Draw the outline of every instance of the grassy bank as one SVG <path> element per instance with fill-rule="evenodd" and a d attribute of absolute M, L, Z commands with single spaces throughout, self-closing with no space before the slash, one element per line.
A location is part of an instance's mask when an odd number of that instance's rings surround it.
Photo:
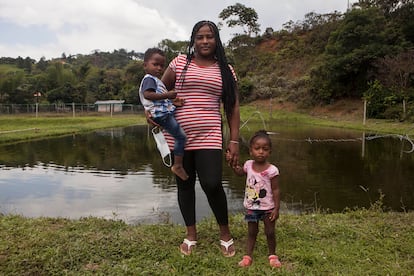
<path fill-rule="evenodd" d="M 24 141 L 42 138 L 54 137 L 76 133 L 80 133 L 92 131 L 98 129 L 118 127 L 124 127 L 139 124 L 146 124 L 145 119 L 143 115 L 136 115 L 124 115 L 104 116 L 100 115 L 92 116 L 73 117 L 69 116 L 41 116 L 37 117 L 24 115 L 18 115 L 12 116 L 4 115 L 0 116 L 0 143 L 6 143 Z"/>
<path fill-rule="evenodd" d="M 32 115 L 17 115 L 13 116 L 5 115 L 0 115 L 0 144 L 24 141 L 50 137 L 54 137 L 76 133 L 88 132 L 98 129 L 117 127 L 123 127 L 140 124 L 147 124 L 143 114 L 139 114 L 121 115 L 117 114 L 112 117 L 108 115 L 84 116 L 77 117 L 65 116 L 44 116 L 42 114 L 37 118 Z M 302 124 L 342 128 L 372 132 L 407 135 L 414 135 L 414 124 L 410 123 L 397 122 L 386 120 L 367 120 L 365 124 L 358 118 L 349 119 L 349 118 L 343 120 L 327 116 L 312 116 L 304 113 L 273 109 L 271 112 L 265 105 L 262 109 L 259 105 L 247 105 L 241 107 L 241 117 L 242 123 L 247 120 L 251 120 L 260 124 L 262 119 L 266 121 L 275 120 L 281 121 L 292 124 Z"/>
<path fill-rule="evenodd" d="M 231 216 L 231 226 L 237 252 L 234 258 L 226 258 L 221 255 L 218 243 L 217 227 L 213 219 L 202 220 L 199 225 L 199 242 L 192 256 L 183 256 L 179 253 L 178 246 L 184 236 L 184 227 L 177 225 L 128 225 L 120 221 L 89 218 L 74 220 L 45 218 L 31 219 L 12 215 L 0 216 L 0 275 L 196 275 L 294 275 L 411 275 L 414 270 L 414 213 L 397 213 L 383 212 L 377 208 L 367 210 L 353 210 L 338 214 L 324 214 L 294 215 L 282 214 L 277 224 L 277 252 L 283 264 L 282 269 L 273 269 L 268 266 L 266 245 L 262 225 L 254 256 L 254 262 L 251 267 L 242 269 L 236 265 L 243 255 L 246 236 L 246 225 L 241 215 Z"/>
<path fill-rule="evenodd" d="M 304 215 L 282 214 L 277 224 L 278 253 L 283 263 L 283 269 L 270 269 L 266 259 L 266 247 L 262 226 L 252 267 L 245 269 L 238 268 L 237 263 L 243 255 L 246 236 L 246 225 L 241 215 L 231 216 L 231 227 L 237 250 L 236 258 L 225 258 L 220 254 L 217 233 L 217 227 L 213 219 L 202 220 L 199 225 L 199 243 L 193 255 L 182 257 L 177 248 L 184 236 L 184 227 L 179 225 L 128 225 L 121 221 L 90 218 L 71 220 L 60 218 L 26 218 L 15 215 L 0 215 L 0 275 L 215 275 L 270 275 L 276 273 L 280 275 L 411 275 L 414 270 L 414 212 L 405 213 L 383 212 L 380 204 L 374 204 L 371 209 L 350 210 L 339 214 L 316 213 Z M 117 116 L 59 117 L 0 116 L 0 144 L 85 132 L 97 129 L 145 124 L 145 118 L 141 115 L 115 115 Z M 356 120 L 337 120 L 284 111 L 274 110 L 270 112 L 261 111 L 264 120 L 278 119 L 292 123 L 328 126 L 387 133 L 414 134 L 413 125 L 386 121 L 368 121 L 366 125 Z M 260 118 L 255 116 L 257 108 L 253 106 L 244 106 L 241 111 L 243 122 L 251 118 L 260 122 Z"/>
<path fill-rule="evenodd" d="M 250 105 L 241 107 L 241 117 L 242 121 L 250 119 L 258 120 L 260 122 L 262 117 L 265 121 L 276 120 L 291 124 L 301 124 L 349 129 L 377 133 L 397 134 L 406 135 L 414 135 L 414 124 L 407 122 L 401 122 L 390 120 L 369 119 L 365 120 L 365 125 L 362 118 L 362 117 L 349 116 L 339 117 L 328 114 L 317 114 L 311 115 L 302 111 L 296 111 L 298 112 L 277 109 L 273 109 L 270 111 L 269 107 L 264 105 Z"/>

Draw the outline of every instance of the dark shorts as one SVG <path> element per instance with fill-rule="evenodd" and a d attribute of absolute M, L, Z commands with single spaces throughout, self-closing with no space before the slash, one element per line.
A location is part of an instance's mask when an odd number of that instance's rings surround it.
<path fill-rule="evenodd" d="M 245 221 L 250 222 L 258 222 L 261 220 L 263 221 L 266 215 L 269 216 L 273 210 L 273 209 L 269 210 L 247 210 L 247 211 L 245 215 Z"/>

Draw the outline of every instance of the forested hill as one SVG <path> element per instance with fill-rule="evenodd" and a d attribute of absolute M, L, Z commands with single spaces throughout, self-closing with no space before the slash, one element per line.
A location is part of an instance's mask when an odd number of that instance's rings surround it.
<path fill-rule="evenodd" d="M 414 30 L 414 1 L 368 1 L 361 1 L 345 14 L 336 13 L 322 14 L 308 13 L 302 21 L 286 23 L 283 29 L 278 31 L 267 30 L 263 35 L 253 38 L 246 36 L 235 37 L 229 45 L 232 50 L 232 57 L 240 79 L 240 89 L 243 101 L 248 101 L 260 98 L 275 98 L 279 101 L 294 102 L 304 107 L 317 104 L 328 104 L 339 99 L 347 98 L 366 99 L 368 103 L 368 116 L 378 118 L 390 118 L 402 120 L 414 120 Z"/>
<path fill-rule="evenodd" d="M 303 106 L 327 103 L 343 98 L 367 99 L 369 103 L 368 116 L 379 118 L 397 118 L 401 120 L 414 120 L 414 22 L 414 0 L 391 1 L 373 0 L 361 0 L 344 14 L 336 12 L 325 14 L 308 13 L 303 20 L 296 22 L 287 22 L 281 30 L 266 29 L 262 34 L 255 36 L 244 34 L 235 36 L 225 47 L 229 60 L 234 66 L 238 75 L 241 100 L 247 102 L 258 99 L 274 98 L 279 101 L 294 102 Z M 4 57 L 0 59 L 0 104 L 17 103 L 34 103 L 33 93 L 37 91 L 42 92 L 41 102 L 69 102 L 92 103 L 98 100 L 121 99 L 129 103 L 137 103 L 137 85 L 144 74 L 142 66 L 142 54 L 120 49 L 110 53 L 96 51 L 89 55 L 64 56 L 51 60 L 13 59 Z M 180 52 L 185 52 L 186 42 L 165 39 L 158 44 L 166 52 L 169 60 Z"/>

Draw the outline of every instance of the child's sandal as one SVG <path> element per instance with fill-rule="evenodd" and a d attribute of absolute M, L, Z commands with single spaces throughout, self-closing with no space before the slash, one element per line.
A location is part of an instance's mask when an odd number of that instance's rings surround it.
<path fill-rule="evenodd" d="M 278 268 L 280 268 L 282 265 L 277 255 L 271 255 L 268 257 L 270 266 Z"/>
<path fill-rule="evenodd" d="M 237 264 L 241 267 L 247 267 L 251 265 L 252 263 L 252 258 L 250 256 L 246 255 L 242 257 L 244 258 Z"/>

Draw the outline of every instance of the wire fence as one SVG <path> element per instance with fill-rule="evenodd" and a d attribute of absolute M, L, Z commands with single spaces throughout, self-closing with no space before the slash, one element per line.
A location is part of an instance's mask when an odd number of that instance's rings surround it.
<path fill-rule="evenodd" d="M 91 115 L 97 113 L 108 113 L 112 114 L 114 113 L 131 114 L 142 113 L 144 109 L 142 105 L 122 104 L 106 104 L 102 105 L 92 104 L 65 103 L 47 104 L 36 104 L 0 104 L 0 115 L 28 114 L 33 114 L 35 115 L 47 113 L 52 114 L 66 114 L 64 113 L 75 115 Z"/>

